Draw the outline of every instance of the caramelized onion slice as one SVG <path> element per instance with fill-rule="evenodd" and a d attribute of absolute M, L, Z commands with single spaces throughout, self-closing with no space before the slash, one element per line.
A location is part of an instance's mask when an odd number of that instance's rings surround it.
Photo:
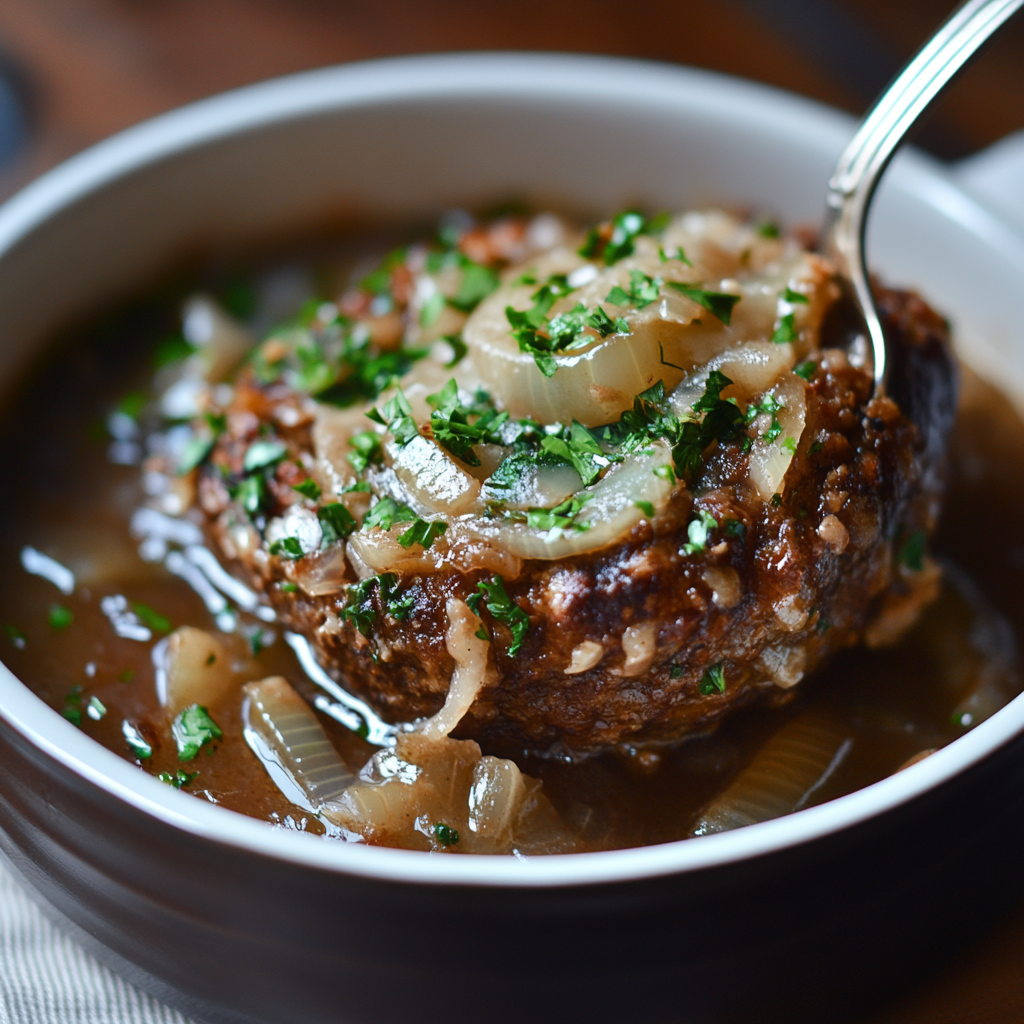
<path fill-rule="evenodd" d="M 774 495 L 784 493 L 784 479 L 803 434 L 806 417 L 806 383 L 799 377 L 791 373 L 785 375 L 767 394 L 783 404 L 776 414 L 781 431 L 773 441 L 767 441 L 763 435 L 754 441 L 750 454 L 750 478 L 764 501 L 770 501 Z M 763 414 L 766 421 L 771 422 L 771 416 Z"/>
<path fill-rule="evenodd" d="M 275 676 L 244 685 L 243 719 L 246 739 L 279 787 L 292 801 L 318 813 L 327 801 L 339 798 L 354 778 L 338 754 L 310 707 L 283 677 Z M 289 785 L 282 785 L 282 774 Z"/>
<path fill-rule="evenodd" d="M 849 753 L 852 743 L 841 723 L 830 716 L 809 711 L 786 725 L 767 742 L 754 759 L 712 803 L 703 813 L 691 835 L 697 836 L 726 831 L 782 816 L 805 807 L 815 793 L 828 779 Z"/>

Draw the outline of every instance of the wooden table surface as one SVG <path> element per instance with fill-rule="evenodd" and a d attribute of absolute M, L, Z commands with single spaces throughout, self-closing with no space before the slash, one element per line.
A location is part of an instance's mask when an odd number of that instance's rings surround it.
<path fill-rule="evenodd" d="M 649 0 L 643 5 L 614 0 L 520 0 L 516 5 L 455 0 L 4 0 L 0 4 L 0 70 L 12 68 L 29 111 L 29 141 L 14 163 L 0 169 L 0 198 L 54 163 L 127 125 L 194 99 L 246 83 L 315 66 L 391 54 L 477 49 L 534 49 L 619 54 L 679 62 L 740 75 L 808 95 L 859 114 L 952 7 L 952 0 Z M 1009 907 L 1002 923 L 871 1017 L 871 1024 L 1016 1024 L 1024 1020 L 1024 907 Z M 962 157 L 1024 126 L 1024 18 L 1011 23 L 955 85 L 919 135 L 918 142 L 947 160 Z"/>

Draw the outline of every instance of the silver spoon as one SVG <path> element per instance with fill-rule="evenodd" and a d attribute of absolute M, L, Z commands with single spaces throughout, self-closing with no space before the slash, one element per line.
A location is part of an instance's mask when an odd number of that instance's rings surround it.
<path fill-rule="evenodd" d="M 820 248 L 832 260 L 849 283 L 865 322 L 872 350 L 876 390 L 885 388 L 889 368 L 884 331 L 870 288 L 864 248 L 867 215 L 876 187 L 892 156 L 913 124 L 979 47 L 1024 4 L 1024 0 L 968 0 L 957 9 L 898 76 L 873 107 L 840 158 L 828 186 L 828 219 Z"/>

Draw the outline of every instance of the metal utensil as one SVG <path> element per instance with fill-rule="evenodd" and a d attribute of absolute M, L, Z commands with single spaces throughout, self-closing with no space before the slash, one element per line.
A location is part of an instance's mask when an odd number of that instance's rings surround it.
<path fill-rule="evenodd" d="M 871 291 L 865 257 L 865 236 L 867 216 L 875 190 L 892 156 L 911 127 L 980 46 L 1024 4 L 1024 0 L 967 0 L 952 14 L 880 97 L 839 159 L 828 186 L 828 218 L 820 247 L 836 264 L 849 283 L 854 298 L 864 318 L 872 351 L 876 389 L 885 388 L 889 368 L 884 332 Z"/>

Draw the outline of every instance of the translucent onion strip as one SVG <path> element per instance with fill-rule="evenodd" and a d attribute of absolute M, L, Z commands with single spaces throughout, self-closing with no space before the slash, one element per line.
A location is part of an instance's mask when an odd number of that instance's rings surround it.
<path fill-rule="evenodd" d="M 726 831 L 779 817 L 802 808 L 828 780 L 849 753 L 852 743 L 841 723 L 830 716 L 810 711 L 787 724 L 767 742 L 754 759 L 712 803 L 703 813 L 692 833 L 697 836 Z"/>
<path fill-rule="evenodd" d="M 244 685 L 243 722 L 247 741 L 287 797 L 314 812 L 319 812 L 325 803 L 339 798 L 354 778 L 340 757 L 311 709 L 283 677 L 276 676 Z M 280 782 L 281 772 L 292 785 L 286 788 Z M 294 790 L 303 796 L 303 801 L 295 800 Z M 279 769 L 279 773 L 272 770 L 271 764 Z"/>

